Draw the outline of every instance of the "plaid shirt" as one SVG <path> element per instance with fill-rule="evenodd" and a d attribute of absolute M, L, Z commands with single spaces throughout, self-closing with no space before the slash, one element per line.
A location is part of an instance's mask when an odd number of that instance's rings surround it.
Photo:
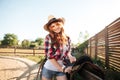
<path fill-rule="evenodd" d="M 62 60 L 67 57 L 67 55 L 71 50 L 70 46 L 71 42 L 71 41 L 68 37 L 69 41 L 68 39 L 68 44 L 67 44 L 63 46 L 60 46 L 58 49 L 57 47 L 53 45 L 53 47 L 51 45 L 52 44 L 50 35 L 47 35 L 45 39 L 45 53 L 48 59 L 53 59 L 53 58 L 57 60 Z M 53 52 L 53 48 L 55 49 Z M 54 52 L 55 51 L 55 54 Z"/>

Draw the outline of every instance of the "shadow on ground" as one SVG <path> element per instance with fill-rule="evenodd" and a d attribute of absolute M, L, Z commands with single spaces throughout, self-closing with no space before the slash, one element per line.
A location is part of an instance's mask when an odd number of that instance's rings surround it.
<path fill-rule="evenodd" d="M 2 76 L 0 80 L 35 80 L 38 70 L 38 66 L 39 67 L 37 63 L 34 62 L 24 58 L 15 57 L 5 56 L 0 56 L 0 66 L 2 66 L 0 69 L 0 75 Z"/>

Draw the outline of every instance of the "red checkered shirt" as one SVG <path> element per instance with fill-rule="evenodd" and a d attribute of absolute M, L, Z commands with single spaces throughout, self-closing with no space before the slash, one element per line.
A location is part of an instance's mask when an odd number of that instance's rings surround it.
<path fill-rule="evenodd" d="M 67 55 L 70 51 L 71 53 L 71 47 L 70 49 L 71 42 L 70 38 L 67 39 L 69 39 L 67 44 L 65 46 L 61 46 L 57 48 L 57 47 L 53 45 L 53 47 L 52 49 L 52 47 L 51 38 L 49 34 L 45 37 L 45 53 L 48 59 L 53 59 L 53 58 L 57 60 L 62 60 L 67 57 Z M 55 49 L 53 52 L 53 48 Z M 64 50 L 64 48 L 65 48 L 65 49 Z M 55 54 L 54 52 L 55 51 Z"/>

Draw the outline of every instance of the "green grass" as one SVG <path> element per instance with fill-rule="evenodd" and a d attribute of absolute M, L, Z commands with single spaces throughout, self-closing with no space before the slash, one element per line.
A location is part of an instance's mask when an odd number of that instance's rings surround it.
<path fill-rule="evenodd" d="M 44 58 L 44 54 L 31 55 L 24 55 L 16 54 L 18 55 L 7 53 L 3 54 L 0 54 L 0 56 L 15 56 L 23 58 L 27 58 L 27 59 L 37 62 L 38 64 L 41 60 L 42 59 Z"/>
<path fill-rule="evenodd" d="M 35 54 L 33 54 L 33 49 L 20 49 L 16 48 L 18 49 L 12 48 L 0 48 L 0 56 L 16 56 L 25 58 L 29 59 L 38 63 L 40 62 L 44 55 L 44 50 L 39 50 L 41 49 L 37 50 L 36 48 L 35 52 L 34 50 Z M 16 51 L 15 53 L 13 52 Z M 38 55 L 38 53 L 39 53 L 39 54 Z"/>
<path fill-rule="evenodd" d="M 31 55 L 27 55 L 25 56 L 21 56 L 19 57 L 23 57 L 36 62 L 39 63 L 41 60 L 41 58 L 42 60 L 44 56 L 42 55 L 37 55 L 33 56 Z"/>

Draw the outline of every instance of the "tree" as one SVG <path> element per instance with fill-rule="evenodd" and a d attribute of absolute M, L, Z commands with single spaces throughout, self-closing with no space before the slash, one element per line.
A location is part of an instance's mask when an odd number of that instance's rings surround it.
<path fill-rule="evenodd" d="M 86 30 L 83 38 L 85 42 L 89 37 L 89 34 Z"/>
<path fill-rule="evenodd" d="M 22 42 L 22 47 L 29 47 L 30 45 L 30 41 L 26 39 L 25 38 Z"/>
<path fill-rule="evenodd" d="M 81 31 L 79 34 L 78 40 L 78 44 L 80 44 L 82 39 L 83 33 Z"/>
<path fill-rule="evenodd" d="M 38 45 L 35 41 L 31 41 L 30 44 L 30 48 L 34 48 L 38 46 Z"/>
<path fill-rule="evenodd" d="M 6 46 L 14 46 L 18 45 L 18 39 L 16 35 L 14 34 L 7 33 L 6 35 L 5 33 L 5 35 L 2 41 L 1 40 L 1 45 Z"/>
<path fill-rule="evenodd" d="M 43 38 L 38 38 L 34 41 L 39 45 L 42 45 L 44 40 Z"/>
<path fill-rule="evenodd" d="M 89 38 L 89 34 L 86 30 L 85 33 L 81 32 L 79 34 L 78 41 L 78 45 L 79 45 L 84 42 Z"/>
<path fill-rule="evenodd" d="M 1 45 L 1 39 L 0 41 L 0 47 Z"/>

